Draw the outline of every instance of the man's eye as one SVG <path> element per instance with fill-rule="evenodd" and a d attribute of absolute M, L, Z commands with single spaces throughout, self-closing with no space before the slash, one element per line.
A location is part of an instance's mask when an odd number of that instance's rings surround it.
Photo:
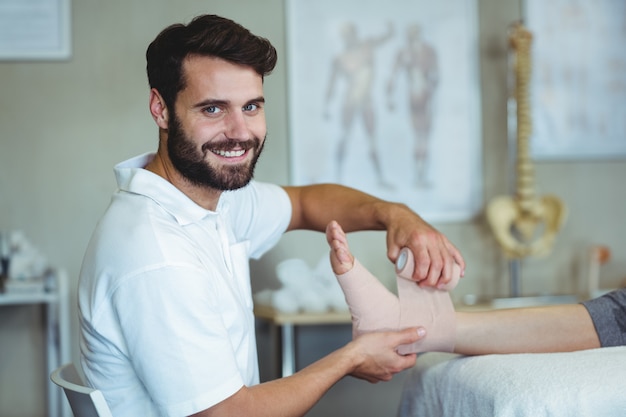
<path fill-rule="evenodd" d="M 249 111 L 248 112 L 257 110 L 260 107 L 256 104 L 248 104 L 243 107 L 244 112 L 245 111 Z"/>
<path fill-rule="evenodd" d="M 204 111 L 207 113 L 212 114 L 216 114 L 220 112 L 221 110 L 219 107 L 215 106 L 209 106 L 204 109 Z"/>

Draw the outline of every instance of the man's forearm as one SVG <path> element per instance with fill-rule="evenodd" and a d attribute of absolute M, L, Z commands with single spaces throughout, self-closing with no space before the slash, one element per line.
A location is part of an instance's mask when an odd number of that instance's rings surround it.
<path fill-rule="evenodd" d="M 343 347 L 335 351 L 291 376 L 249 387 L 242 387 L 238 392 L 209 409 L 197 414 L 200 417 L 243 416 L 293 417 L 304 415 L 336 382 L 348 375 L 374 382 L 390 380 L 393 375 L 415 365 L 416 355 L 398 355 L 397 346 L 409 343 L 413 343 L 423 336 L 416 327 L 397 332 L 375 332 L 360 336 Z"/>
<path fill-rule="evenodd" d="M 323 231 L 331 220 L 337 220 L 347 232 L 359 230 L 384 230 L 387 224 L 395 214 L 406 210 L 408 214 L 415 215 L 402 204 L 387 202 L 373 196 L 348 187 L 332 184 L 319 184 L 303 187 L 285 187 L 291 200 L 293 209 L 292 221 L 289 226 L 289 230 L 299 229 Z"/>
<path fill-rule="evenodd" d="M 424 220 L 407 206 L 401 203 L 388 202 L 354 189 L 332 184 L 321 184 L 305 187 L 285 187 L 292 204 L 292 217 L 288 230 L 301 229 L 323 231 L 331 220 L 336 220 L 346 232 L 361 230 L 387 230 L 387 257 L 394 263 L 402 247 L 408 247 L 414 255 L 416 264 L 413 280 L 422 281 L 421 285 L 434 286 L 447 284 L 452 278 L 455 262 L 464 273 L 465 263 L 461 254 L 447 238 Z"/>
<path fill-rule="evenodd" d="M 250 387 L 244 387 L 232 396 L 213 407 L 195 415 L 199 417 L 219 417 L 224 416 L 247 415 L 275 417 L 288 417 L 303 416 L 330 388 L 350 371 L 352 364 L 349 356 L 343 348 L 323 358 L 293 375 Z"/>
<path fill-rule="evenodd" d="M 600 347 L 600 343 L 591 318 L 584 306 L 576 304 L 544 307 L 489 311 L 485 312 L 457 312 L 457 335 L 455 352 L 468 355 L 500 353 L 561 352 L 588 349 Z"/>

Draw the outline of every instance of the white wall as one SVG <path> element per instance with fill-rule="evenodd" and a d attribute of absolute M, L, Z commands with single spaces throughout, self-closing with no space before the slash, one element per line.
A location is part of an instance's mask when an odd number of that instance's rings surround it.
<path fill-rule="evenodd" d="M 265 82 L 269 132 L 265 153 L 256 172 L 258 179 L 286 184 L 288 180 L 287 96 L 283 0 L 244 0 L 112 1 L 74 0 L 72 5 L 73 21 L 73 57 L 66 62 L 0 62 L 0 231 L 21 229 L 56 265 L 66 268 L 71 276 L 73 357 L 78 358 L 75 292 L 82 255 L 93 228 L 114 191 L 113 164 L 157 146 L 157 130 L 148 113 L 144 53 L 149 42 L 165 26 L 208 11 L 233 18 L 274 43 L 281 57 L 277 68 Z M 571 214 L 551 258 L 529 262 L 524 268 L 525 288 L 529 291 L 572 289 L 571 276 L 576 255 L 585 247 L 596 242 L 608 244 L 613 249 L 613 259 L 603 272 L 608 285 L 616 285 L 626 274 L 626 223 L 623 219 L 626 196 L 622 182 L 626 176 L 626 161 L 608 162 L 538 163 L 537 178 L 541 191 L 555 193 L 566 201 Z M 480 0 L 482 95 L 485 199 L 507 192 L 506 174 L 505 75 L 505 36 L 507 24 L 520 17 L 518 0 Z M 7 307 L 0 310 L 0 416 L 43 416 L 44 381 L 41 376 L 43 366 L 40 313 L 34 308 Z M 468 265 L 466 277 L 454 295 L 458 298 L 464 293 L 506 294 L 506 266 L 482 217 L 468 223 L 436 225 L 464 252 Z M 322 235 L 298 231 L 285 236 L 279 245 L 260 261 L 253 262 L 254 290 L 276 284 L 271 272 L 278 261 L 287 257 L 301 257 L 315 263 L 327 249 Z M 314 412 L 330 416 L 331 401 L 364 397 L 362 392 L 372 393 L 376 406 L 362 401 L 360 415 L 371 415 L 371 409 L 394 414 L 399 377 L 394 384 L 371 386 L 348 380 L 342 382 Z M 351 236 L 353 249 L 378 276 L 388 276 L 393 272 L 385 257 L 383 233 L 366 232 Z M 321 340 L 314 348 L 304 348 L 303 362 L 310 361 L 349 336 L 349 329 L 308 330 L 300 337 Z M 387 401 L 377 401 L 377 394 Z"/>

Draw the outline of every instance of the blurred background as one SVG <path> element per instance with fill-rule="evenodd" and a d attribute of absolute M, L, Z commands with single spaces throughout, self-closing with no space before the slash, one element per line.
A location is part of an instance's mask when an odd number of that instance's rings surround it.
<path fill-rule="evenodd" d="M 284 0 L 237 0 L 121 1 L 73 0 L 71 4 L 72 58 L 59 61 L 0 61 L 0 232 L 20 231 L 45 255 L 51 265 L 67 270 L 70 283 L 71 357 L 78 364 L 78 331 L 76 289 L 82 257 L 93 228 L 107 206 L 116 187 L 112 170 L 116 163 L 141 153 L 157 149 L 157 129 L 148 112 L 148 91 L 144 55 L 147 46 L 160 30 L 174 22 L 186 22 L 199 13 L 216 13 L 234 19 L 255 33 L 269 38 L 279 51 L 278 67 L 265 81 L 268 140 L 255 177 L 260 180 L 288 185 L 290 178 L 285 4 Z M 600 287 L 613 288 L 620 286 L 626 276 L 626 193 L 623 183 L 626 178 L 626 159 L 535 161 L 537 194 L 554 193 L 567 205 L 569 215 L 548 257 L 527 259 L 522 262 L 522 289 L 525 294 L 549 294 L 578 293 L 585 278 L 589 247 L 600 244 L 610 248 L 611 258 L 602 268 Z M 482 200 L 486 205 L 493 197 L 511 192 L 509 179 L 510 167 L 507 144 L 507 31 L 511 23 L 522 18 L 522 0 L 478 0 L 479 76 L 482 168 Z M 0 311 L 0 417 L 45 416 L 45 360 L 41 310 L 35 307 L 1 306 Z M 467 221 L 434 224 L 462 251 L 467 263 L 466 276 L 451 295 L 459 303 L 466 297 L 499 297 L 509 295 L 509 264 L 501 251 L 482 212 Z M 309 415 L 394 416 L 402 381 L 402 373 L 390 383 L 373 385 L 350 379 L 342 380 Z M 297 231 L 286 235 L 274 249 L 251 265 L 253 291 L 278 287 L 274 269 L 281 260 L 296 257 L 315 266 L 328 252 L 323 234 Z M 300 367 L 305 365 L 350 340 L 350 326 L 307 327 L 298 333 Z M 350 235 L 351 249 L 372 272 L 384 280 L 393 280 L 393 268 L 387 259 L 383 232 L 361 232 Z M 258 337 L 262 379 L 273 378 L 272 342 L 267 325 L 258 324 Z"/>

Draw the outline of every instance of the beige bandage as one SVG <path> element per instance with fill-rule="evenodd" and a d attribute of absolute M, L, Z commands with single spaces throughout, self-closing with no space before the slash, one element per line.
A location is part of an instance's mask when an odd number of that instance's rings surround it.
<path fill-rule="evenodd" d="M 410 327 L 425 327 L 426 337 L 412 344 L 399 346 L 398 352 L 402 354 L 430 351 L 452 351 L 454 346 L 456 327 L 454 308 L 448 293 L 458 282 L 460 275 L 460 268 L 455 266 L 452 280 L 444 290 L 420 287 L 411 278 L 414 267 L 414 259 L 410 250 L 403 248 L 396 264 L 396 272 L 398 291 L 398 297 L 391 292 L 356 259 L 353 267 L 349 272 L 336 276 L 343 291 L 352 316 L 353 330 L 353 337 L 369 332 L 392 330 L 399 330 Z"/>

